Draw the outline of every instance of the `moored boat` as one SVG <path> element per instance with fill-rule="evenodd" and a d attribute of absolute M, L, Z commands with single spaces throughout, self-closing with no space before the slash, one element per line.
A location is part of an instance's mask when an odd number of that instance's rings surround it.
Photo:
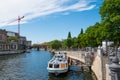
<path fill-rule="evenodd" d="M 47 68 L 49 73 L 53 73 L 57 75 L 61 73 L 64 73 L 68 71 L 68 61 L 67 56 L 63 53 L 58 53 L 54 55 L 52 59 L 48 62 L 48 67 Z"/>
<path fill-rule="evenodd" d="M 27 49 L 26 52 L 29 53 L 32 51 L 29 49 Z"/>

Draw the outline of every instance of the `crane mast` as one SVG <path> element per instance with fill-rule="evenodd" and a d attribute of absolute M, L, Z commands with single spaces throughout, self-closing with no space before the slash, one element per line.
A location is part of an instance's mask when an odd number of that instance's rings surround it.
<path fill-rule="evenodd" d="M 20 17 L 19 15 L 18 17 L 18 38 L 20 38 L 20 22 L 22 18 L 23 20 L 24 16 Z"/>

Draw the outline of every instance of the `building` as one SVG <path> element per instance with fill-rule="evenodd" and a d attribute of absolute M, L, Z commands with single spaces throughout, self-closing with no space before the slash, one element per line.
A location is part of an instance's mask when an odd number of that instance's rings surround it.
<path fill-rule="evenodd" d="M 7 35 L 5 30 L 1 30 L 0 28 L 0 43 L 4 42 L 2 43 L 7 42 Z"/>
<path fill-rule="evenodd" d="M 31 48 L 32 41 L 26 41 L 26 46 L 27 48 Z"/>
<path fill-rule="evenodd" d="M 2 50 L 6 50 L 7 48 L 7 35 L 5 30 L 0 29 L 0 52 Z"/>
<path fill-rule="evenodd" d="M 15 33 L 14 35 L 14 32 L 12 32 L 0 29 L 0 51 L 4 51 L 17 50 L 18 48 L 18 43 L 16 42 L 8 42 L 8 37 L 11 36 L 15 36 L 17 34 Z"/>
<path fill-rule="evenodd" d="M 26 40 L 27 42 L 26 37 L 22 36 L 21 36 L 19 38 L 19 44 L 27 45 L 26 44 Z"/>
<path fill-rule="evenodd" d="M 27 41 L 26 37 L 22 36 L 19 37 L 18 33 L 15 32 L 12 32 L 12 31 L 6 31 L 6 30 L 2 30 L 2 29 L 0 29 L 0 51 L 15 51 L 15 50 L 25 50 L 27 47 L 31 47 L 31 41 Z M 12 40 L 12 39 L 17 39 L 17 40 Z M 9 39 L 11 39 L 9 40 Z M 10 38 L 11 37 L 11 38 Z"/>
<path fill-rule="evenodd" d="M 15 37 L 15 32 L 7 31 L 7 35 L 8 37 L 13 36 Z"/>

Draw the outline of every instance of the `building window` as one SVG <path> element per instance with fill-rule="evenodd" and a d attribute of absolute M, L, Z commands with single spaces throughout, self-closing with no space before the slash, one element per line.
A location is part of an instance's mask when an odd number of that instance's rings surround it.
<path fill-rule="evenodd" d="M 0 45 L 0 50 L 2 50 L 2 45 Z"/>
<path fill-rule="evenodd" d="M 2 40 L 2 35 L 0 33 L 0 40 Z"/>

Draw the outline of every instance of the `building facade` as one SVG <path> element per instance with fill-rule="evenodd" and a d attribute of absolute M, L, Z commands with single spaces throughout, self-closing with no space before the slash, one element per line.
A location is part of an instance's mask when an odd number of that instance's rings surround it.
<path fill-rule="evenodd" d="M 1 30 L 0 28 L 0 43 L 2 43 L 3 41 L 3 43 L 7 41 L 7 35 L 5 30 Z"/>
<path fill-rule="evenodd" d="M 31 45 L 31 41 L 27 41 L 26 39 L 27 38 L 22 36 L 18 37 L 18 33 L 13 32 L 0 29 L 0 51 L 10 51 L 14 50 L 12 51 L 19 50 L 25 50 L 26 48 L 26 46 L 30 46 Z M 16 37 L 18 40 L 19 41 L 11 40 L 9 42 L 8 38 L 11 37 Z"/>
<path fill-rule="evenodd" d="M 31 48 L 32 41 L 26 41 L 26 46 L 27 48 Z"/>

